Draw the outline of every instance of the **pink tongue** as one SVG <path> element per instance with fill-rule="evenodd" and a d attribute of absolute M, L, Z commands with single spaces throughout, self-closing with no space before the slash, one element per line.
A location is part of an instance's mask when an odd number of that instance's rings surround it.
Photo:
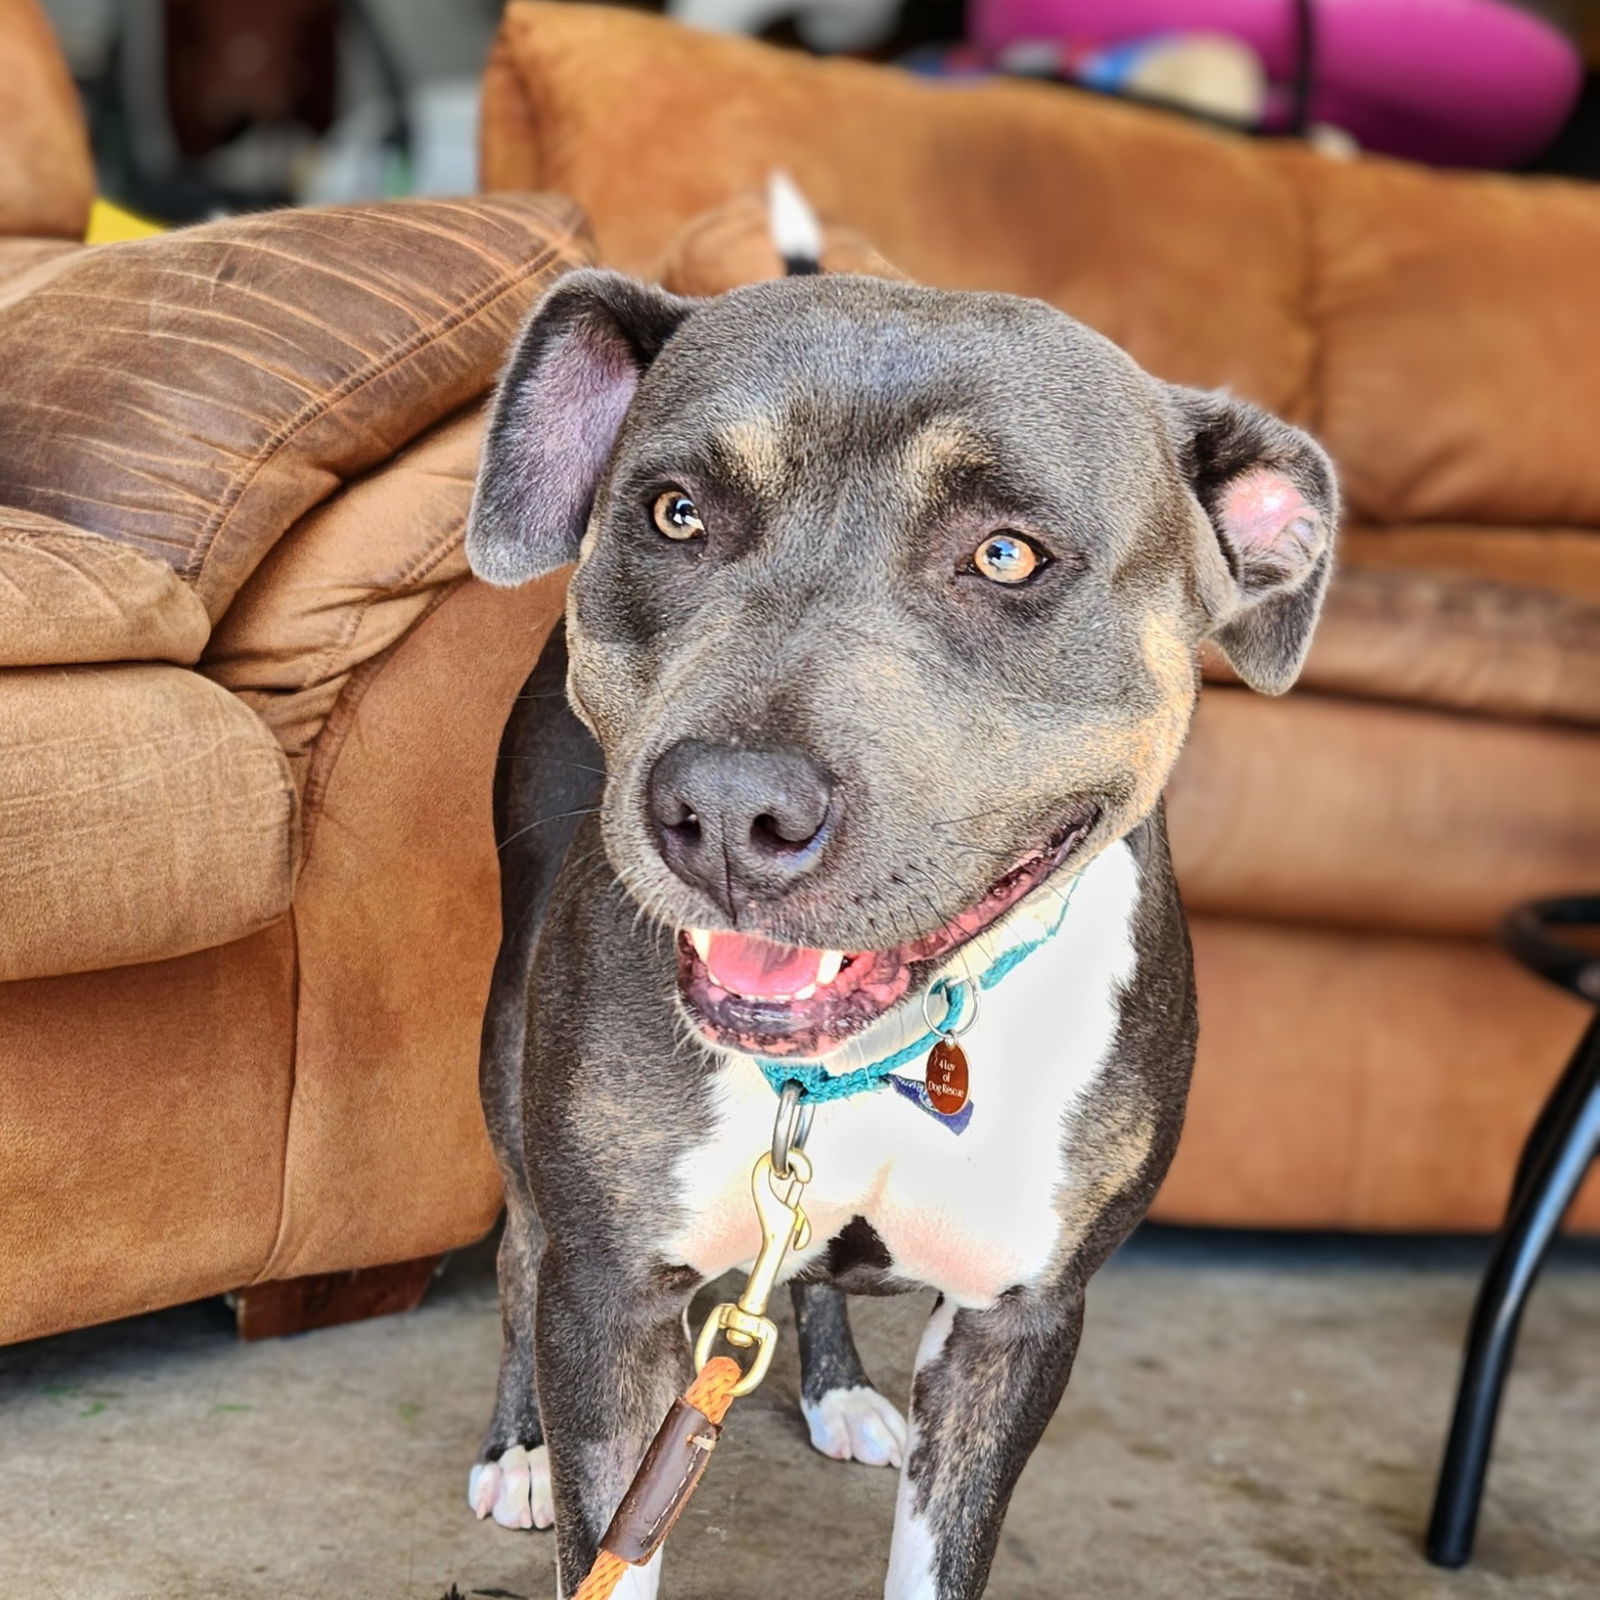
<path fill-rule="evenodd" d="M 818 980 L 823 951 L 791 947 L 731 932 L 712 933 L 705 963 L 712 979 L 722 988 L 752 998 L 787 999 Z"/>

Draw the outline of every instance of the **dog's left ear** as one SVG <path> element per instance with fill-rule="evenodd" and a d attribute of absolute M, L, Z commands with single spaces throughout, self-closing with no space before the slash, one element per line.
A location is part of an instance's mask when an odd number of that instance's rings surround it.
<path fill-rule="evenodd" d="M 1179 466 L 1207 518 L 1210 535 L 1197 560 L 1200 599 L 1210 619 L 1209 633 L 1242 680 L 1259 691 L 1279 695 L 1293 684 L 1305 659 L 1332 568 L 1339 499 L 1333 467 L 1323 450 L 1306 434 L 1254 406 L 1222 394 L 1167 386 L 1166 396 Z"/>
<path fill-rule="evenodd" d="M 618 435 L 644 373 L 695 303 L 617 273 L 585 269 L 563 277 L 535 308 L 517 338 L 493 401 L 466 536 L 466 552 L 473 572 L 492 584 L 512 587 L 576 560 L 593 502 Z"/>

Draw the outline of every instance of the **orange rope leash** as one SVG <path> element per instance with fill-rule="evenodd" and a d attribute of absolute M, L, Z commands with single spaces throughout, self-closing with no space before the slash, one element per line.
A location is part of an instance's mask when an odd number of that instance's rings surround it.
<path fill-rule="evenodd" d="M 731 1406 L 735 1388 L 743 1376 L 740 1364 L 730 1357 L 720 1356 L 711 1359 L 702 1367 L 684 1395 L 685 1400 L 704 1414 L 713 1425 L 720 1425 Z M 601 1549 L 573 1600 L 609 1600 L 629 1568 L 629 1564 L 607 1551 Z"/>

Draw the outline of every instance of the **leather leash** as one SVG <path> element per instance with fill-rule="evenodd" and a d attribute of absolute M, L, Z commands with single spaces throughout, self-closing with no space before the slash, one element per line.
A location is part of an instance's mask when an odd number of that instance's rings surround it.
<path fill-rule="evenodd" d="M 811 1238 L 810 1223 L 799 1201 L 813 1171 L 803 1149 L 811 1118 L 799 1084 L 788 1084 L 781 1095 L 772 1149 L 763 1151 L 752 1168 L 751 1189 L 764 1240 L 738 1302 L 718 1304 L 709 1315 L 695 1347 L 698 1374 L 664 1419 L 601 1541 L 597 1556 L 573 1600 L 609 1600 L 630 1566 L 643 1566 L 657 1553 L 699 1483 L 734 1398 L 752 1392 L 768 1374 L 779 1331 L 765 1312 L 789 1250 L 804 1248 Z M 754 1351 L 747 1369 L 731 1356 L 713 1354 L 719 1335 L 733 1348 Z"/>

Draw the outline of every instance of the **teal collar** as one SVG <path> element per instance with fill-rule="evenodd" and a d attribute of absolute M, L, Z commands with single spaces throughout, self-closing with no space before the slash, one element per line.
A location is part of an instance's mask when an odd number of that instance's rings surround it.
<path fill-rule="evenodd" d="M 1062 925 L 1079 880 L 1075 877 L 1062 898 L 1062 905 L 1053 923 L 1035 939 L 1006 951 L 975 980 L 938 979 L 931 987 L 930 993 L 946 1001 L 946 1013 L 937 1030 L 931 1029 L 882 1060 L 852 1071 L 835 1074 L 819 1063 L 755 1058 L 760 1069 L 775 1094 L 791 1082 L 799 1085 L 802 1102 L 818 1103 L 848 1098 L 885 1087 L 897 1069 L 927 1055 L 940 1037 L 958 1032 L 968 1006 L 973 982 L 982 991 L 994 988 L 1018 965 L 1053 937 Z"/>

